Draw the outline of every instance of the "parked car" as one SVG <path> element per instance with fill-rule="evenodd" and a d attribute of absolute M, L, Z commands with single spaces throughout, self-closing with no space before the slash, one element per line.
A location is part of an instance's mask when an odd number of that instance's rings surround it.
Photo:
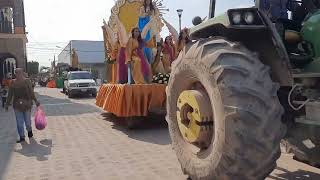
<path fill-rule="evenodd" d="M 91 95 L 95 98 L 97 94 L 96 83 L 92 77 L 92 75 L 90 72 L 84 71 L 70 71 L 72 72 L 68 72 L 67 77 L 64 82 L 63 92 L 67 94 L 69 98 L 71 98 L 75 95 L 84 94 Z"/>

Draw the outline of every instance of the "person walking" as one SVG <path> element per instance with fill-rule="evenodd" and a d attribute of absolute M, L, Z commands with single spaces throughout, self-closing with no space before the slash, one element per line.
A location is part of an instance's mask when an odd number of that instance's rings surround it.
<path fill-rule="evenodd" d="M 17 130 L 20 138 L 17 142 L 18 143 L 25 142 L 24 125 L 25 125 L 28 132 L 28 137 L 32 139 L 33 135 L 31 123 L 31 111 L 33 103 L 33 101 L 35 102 L 37 107 L 41 105 L 40 104 L 35 96 L 31 81 L 25 77 L 23 69 L 17 67 L 16 72 L 16 78 L 13 82 L 9 88 L 9 92 L 6 104 L 6 109 L 8 112 L 8 108 L 11 104 L 12 101 L 13 103 L 13 107 L 15 114 L 17 126 Z"/>

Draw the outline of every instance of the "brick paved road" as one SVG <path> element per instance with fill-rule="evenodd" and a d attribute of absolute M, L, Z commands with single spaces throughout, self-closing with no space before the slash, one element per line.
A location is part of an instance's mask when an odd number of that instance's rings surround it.
<path fill-rule="evenodd" d="M 14 116 L 12 111 L 6 113 L 0 109 L 0 179 L 9 180 L 37 180 L 54 179 L 79 180 L 84 179 L 93 180 L 120 180 L 124 179 L 149 180 L 158 180 L 162 179 L 171 180 L 182 180 L 187 178 L 182 174 L 174 153 L 171 148 L 167 129 L 163 126 L 158 125 L 139 130 L 129 131 L 106 120 L 106 117 L 102 116 L 103 112 L 94 106 L 94 99 L 85 98 L 70 100 L 60 93 L 55 89 L 38 88 L 37 90 L 40 102 L 43 104 L 48 117 L 48 128 L 44 131 L 35 131 L 35 139 L 24 144 L 20 145 L 15 144 L 16 137 Z M 320 179 L 320 173 L 319 169 L 309 167 L 292 160 L 290 155 L 284 155 L 279 161 L 279 167 L 268 179 L 282 180 L 280 179 Z"/>

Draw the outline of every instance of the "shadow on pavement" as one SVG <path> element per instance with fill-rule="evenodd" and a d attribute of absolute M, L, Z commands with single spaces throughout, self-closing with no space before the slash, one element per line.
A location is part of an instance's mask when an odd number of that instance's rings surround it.
<path fill-rule="evenodd" d="M 16 138 L 16 127 L 15 120 L 11 119 L 14 115 L 12 111 L 6 112 L 5 113 L 4 109 L 0 109 L 0 179 L 3 179 L 6 171 L 8 167 L 10 160 L 12 156 L 12 152 L 14 151 Z"/>
<path fill-rule="evenodd" d="M 277 167 L 276 169 L 283 172 L 277 174 L 277 177 L 270 175 L 269 177 L 270 179 L 279 180 L 296 180 L 294 179 L 301 180 L 319 180 L 320 178 L 320 174 L 303 170 L 299 170 L 292 172 L 289 171 L 283 168 Z"/>
<path fill-rule="evenodd" d="M 102 115 L 106 121 L 112 122 L 113 124 L 112 128 L 120 131 L 126 134 L 130 138 L 140 141 L 142 141 L 154 144 L 165 145 L 171 144 L 171 141 L 167 127 L 167 124 L 164 118 L 153 115 L 147 118 L 142 118 L 136 128 L 132 129 L 128 128 L 124 118 L 119 118 L 114 115 L 110 113 L 104 113 L 100 115 Z"/>
<path fill-rule="evenodd" d="M 14 144 L 0 144 L 0 179 L 3 179 L 3 177 L 7 169 L 7 167 L 10 161 L 12 152 L 14 149 Z"/>
<path fill-rule="evenodd" d="M 84 100 L 89 99 L 96 99 L 96 97 L 91 96 L 93 95 L 87 94 L 79 94 L 77 95 L 73 95 L 75 96 L 71 98 L 74 99 L 79 100 L 83 100 L 84 98 Z M 62 95 L 63 94 L 67 96 L 66 93 L 65 94 L 61 88 L 59 91 Z M 97 91 L 99 90 L 98 88 Z"/>
<path fill-rule="evenodd" d="M 95 97 L 88 95 L 76 95 L 71 99 L 78 100 L 83 100 L 96 99 Z"/>
<path fill-rule="evenodd" d="M 49 156 L 50 155 L 51 155 L 52 144 L 52 140 L 48 140 L 48 139 L 40 141 L 40 143 L 38 143 L 35 139 L 31 138 L 30 140 L 30 144 L 26 143 L 21 143 L 22 149 L 18 150 L 16 150 L 14 151 L 28 157 L 36 157 L 38 161 L 47 161 Z"/>
<path fill-rule="evenodd" d="M 46 116 L 69 116 L 81 114 L 93 113 L 97 112 L 101 112 L 101 110 L 95 106 L 93 105 L 85 104 L 74 102 L 69 99 L 64 99 L 43 95 L 36 93 L 38 100 L 41 104 L 41 105 L 44 109 Z"/>

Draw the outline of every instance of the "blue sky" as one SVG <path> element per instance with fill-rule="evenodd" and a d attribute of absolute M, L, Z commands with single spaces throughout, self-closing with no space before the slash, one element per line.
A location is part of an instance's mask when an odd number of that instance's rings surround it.
<path fill-rule="evenodd" d="M 27 46 L 28 48 L 28 61 L 35 60 L 46 66 L 50 65 L 49 59 L 53 59 L 55 53 L 58 56 L 60 49 L 55 46 L 64 47 L 69 40 L 102 40 L 103 38 L 101 27 L 103 19 L 109 19 L 110 11 L 114 4 L 114 0 L 39 0 L 25 0 L 25 4 L 26 22 L 29 42 Z M 198 16 L 204 17 L 208 15 L 209 9 L 209 4 L 210 0 L 164 0 L 164 5 L 171 10 L 164 17 L 178 29 L 178 18 L 176 9 L 184 9 L 182 20 L 182 27 L 188 27 L 192 26 L 192 21 L 193 17 Z M 243 7 L 253 4 L 253 0 L 221 0 L 217 2 L 217 4 L 220 13 L 231 7 Z"/>

